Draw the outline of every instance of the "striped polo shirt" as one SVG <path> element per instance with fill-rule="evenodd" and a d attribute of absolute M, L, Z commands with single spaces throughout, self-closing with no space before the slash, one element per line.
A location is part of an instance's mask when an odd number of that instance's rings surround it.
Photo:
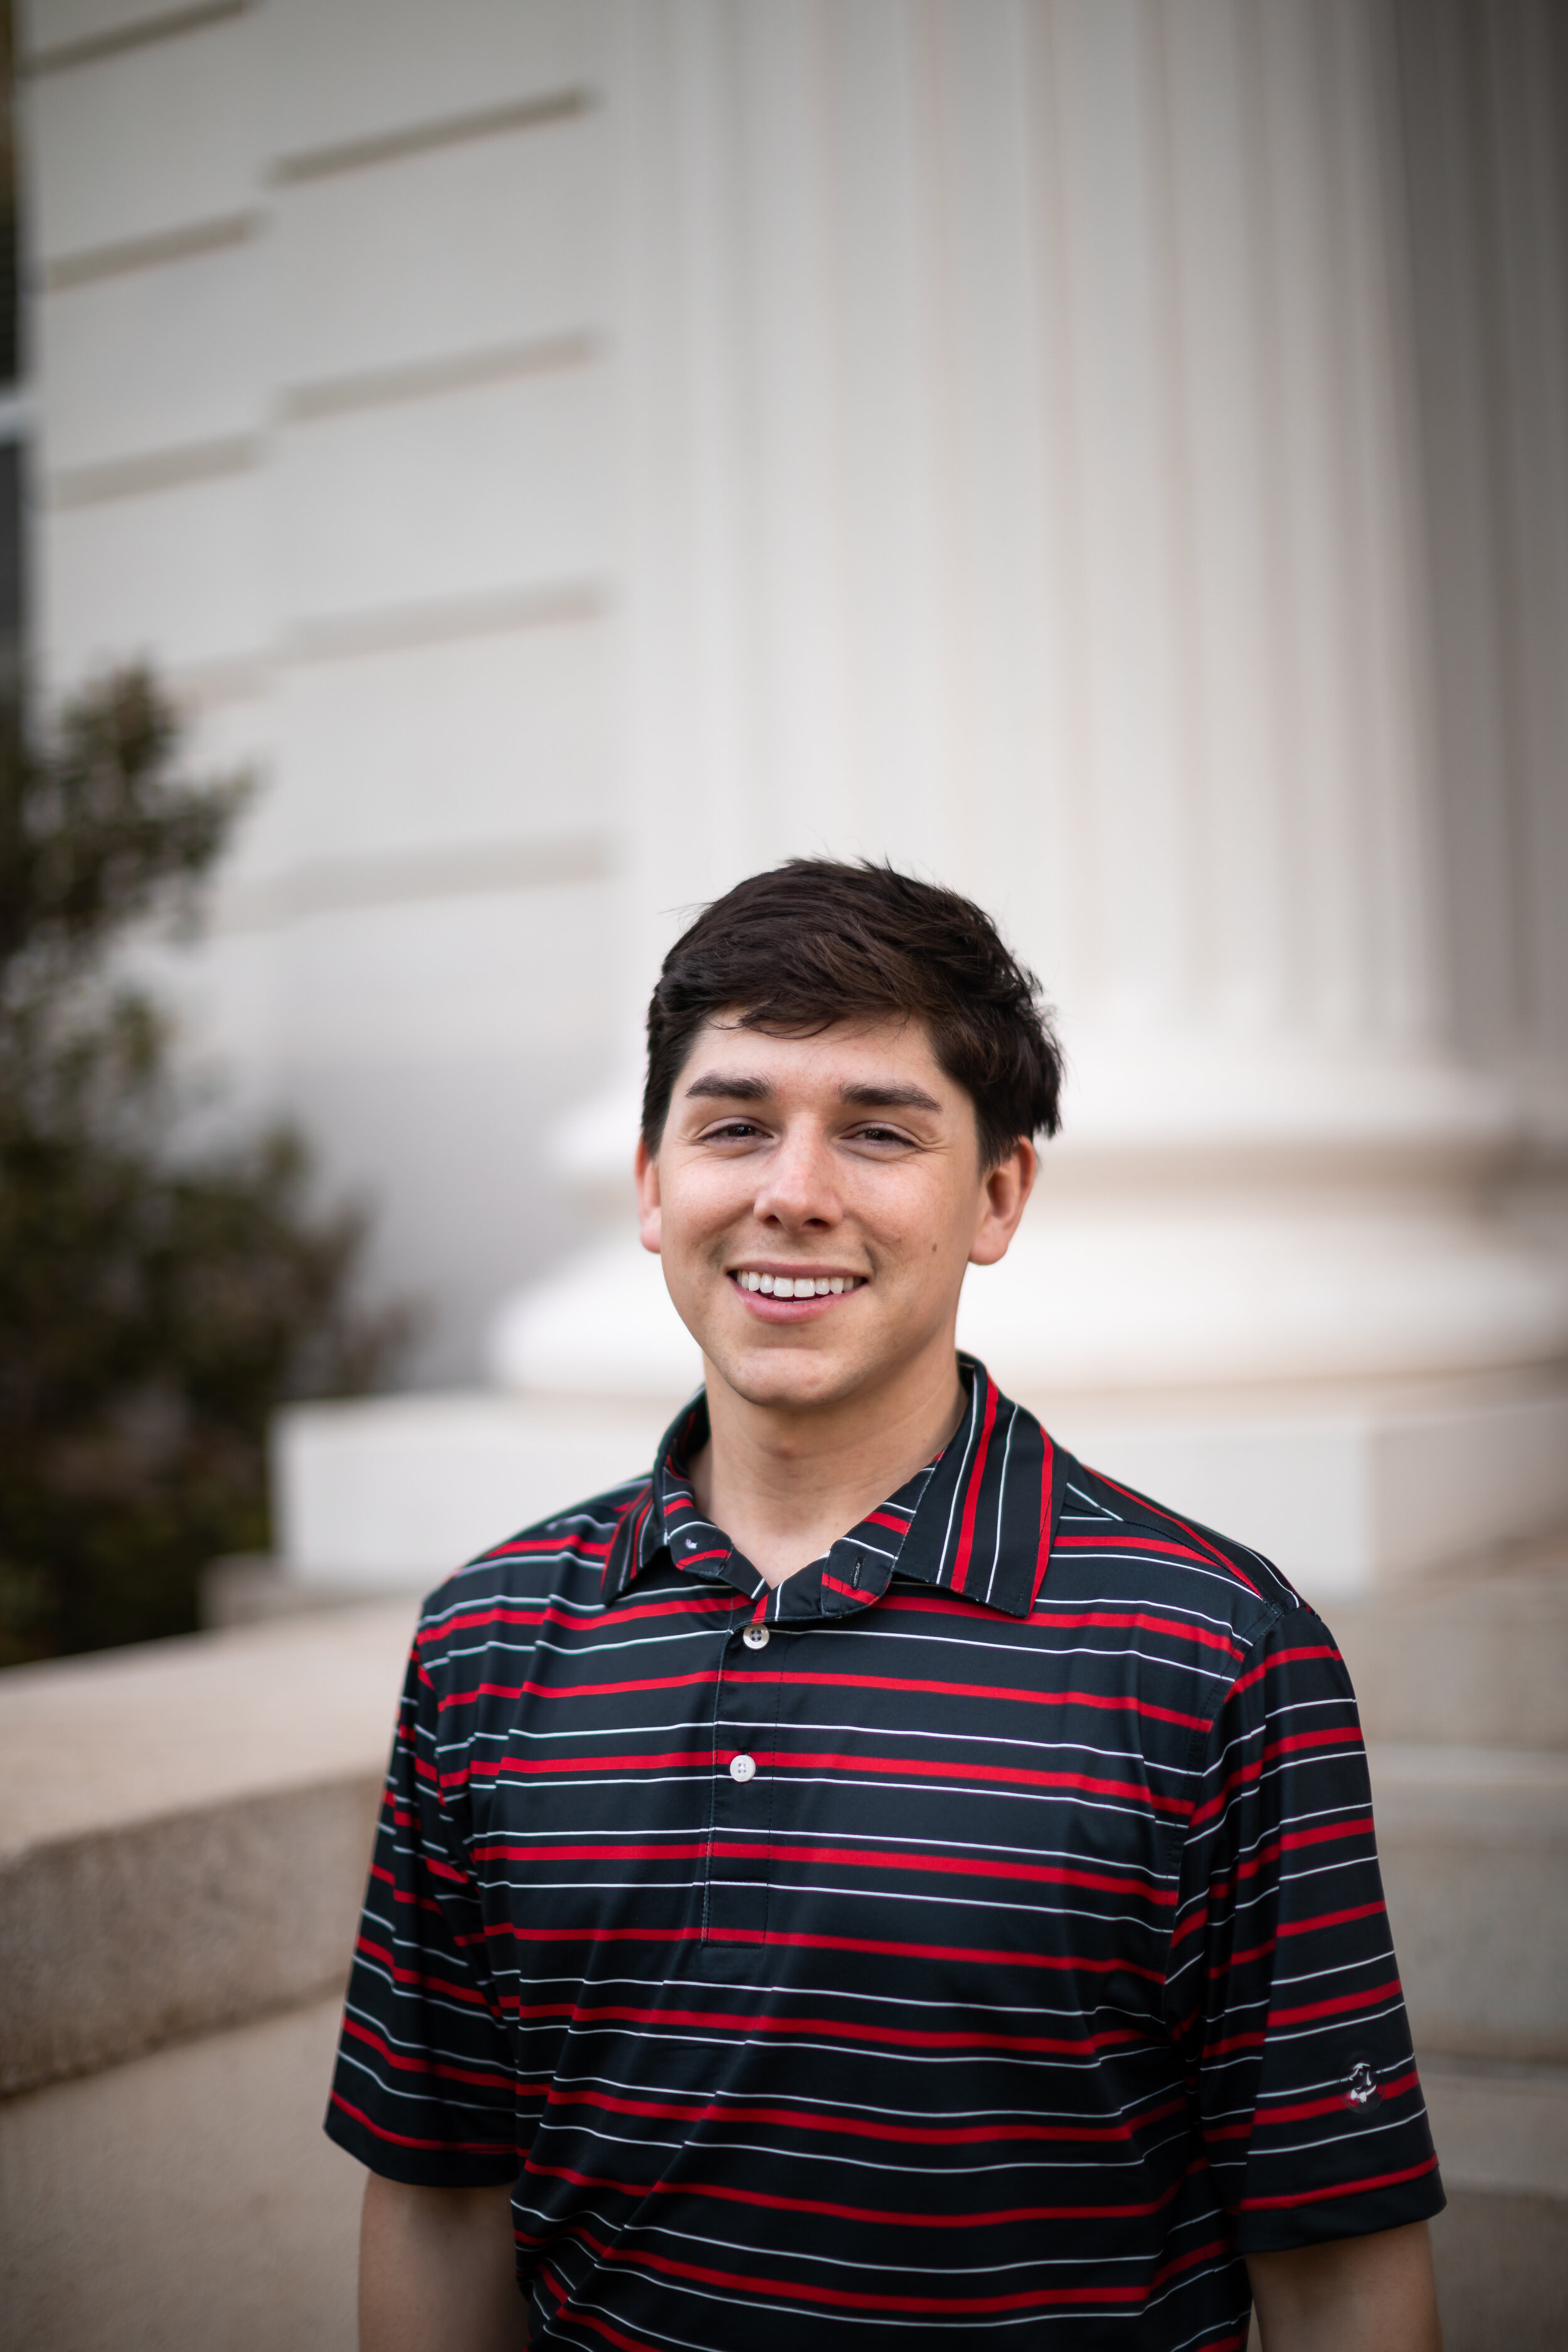
<path fill-rule="evenodd" d="M 980 2344 L 1242 2352 L 1249 2304 L 1243 2254 L 1388 2228 L 1443 2205 L 1382 1897 L 1362 1741 L 1350 1682 L 1326 1628 L 1265 1560 L 1080 1466 L 966 1359 L 967 1414 L 943 1454 L 810 1565 L 773 1590 L 700 1510 L 685 1467 L 708 1433 L 701 1397 L 678 1418 L 651 1475 L 501 1543 L 437 1591 L 417 1630 L 350 1990 L 328 2130 L 373 2169 L 412 2184 L 509 2184 L 533 2341 L 597 2352 L 824 2352 Z"/>

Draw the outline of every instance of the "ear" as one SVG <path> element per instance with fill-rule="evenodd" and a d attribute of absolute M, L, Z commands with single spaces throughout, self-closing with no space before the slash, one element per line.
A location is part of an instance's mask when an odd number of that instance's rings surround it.
<path fill-rule="evenodd" d="M 982 1179 L 982 1205 L 968 1258 L 971 1264 L 995 1265 L 1007 1252 L 1032 1191 L 1038 1166 L 1037 1152 L 1030 1139 L 1019 1138 L 1007 1156 Z"/>
<path fill-rule="evenodd" d="M 658 1163 L 656 1156 L 649 1152 L 645 1139 L 639 1138 L 635 1157 L 635 1174 L 637 1196 L 640 1238 L 644 1248 L 653 1254 L 659 1254 L 661 1247 L 661 1210 Z"/>

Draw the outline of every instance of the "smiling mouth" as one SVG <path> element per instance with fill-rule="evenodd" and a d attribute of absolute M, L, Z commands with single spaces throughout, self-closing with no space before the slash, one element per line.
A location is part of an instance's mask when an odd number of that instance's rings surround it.
<path fill-rule="evenodd" d="M 868 1277 L 851 1275 L 786 1275 L 744 1269 L 730 1269 L 729 1278 L 743 1290 L 784 1299 L 796 1299 L 848 1293 L 866 1286 Z"/>

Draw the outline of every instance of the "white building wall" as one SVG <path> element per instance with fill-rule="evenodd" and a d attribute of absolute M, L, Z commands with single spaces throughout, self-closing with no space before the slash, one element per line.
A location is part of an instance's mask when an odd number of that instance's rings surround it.
<path fill-rule="evenodd" d="M 451 16 L 387 3 L 89 9 L 41 2 L 27 13 L 27 120 L 38 411 L 38 655 L 51 686 L 132 654 L 150 654 L 194 716 L 196 757 L 254 767 L 262 788 L 223 880 L 208 945 L 163 973 L 187 1006 L 194 1046 L 237 1073 L 248 1105 L 284 1105 L 306 1120 L 332 1172 L 380 1203 L 378 1276 L 432 1303 L 427 1375 L 472 1375 L 495 1290 L 543 1262 L 571 1230 L 571 1205 L 540 1172 L 541 1136 L 602 1057 L 613 984 L 605 955 L 623 824 L 615 613 L 621 574 L 621 461 L 615 416 L 617 222 L 608 6 L 463 3 Z"/>
<path fill-rule="evenodd" d="M 639 1002 L 685 908 L 790 851 L 886 854 L 955 882 L 994 908 L 1059 1004 L 1075 1068 L 1067 1133 L 1007 1275 L 976 1284 L 967 1328 L 1011 1382 L 1124 1466 L 1179 1465 L 1197 1412 L 1210 1467 L 1176 1495 L 1225 1517 L 1226 1495 L 1324 1493 L 1323 1446 L 1342 1465 L 1317 1537 L 1349 1575 L 1376 1571 L 1390 1486 L 1480 1432 L 1466 1538 L 1568 1505 L 1540 1465 L 1562 1448 L 1568 1278 L 1560 1247 L 1567 1002 L 1553 912 L 1568 882 L 1561 751 L 1568 582 L 1568 436 L 1550 394 L 1568 365 L 1546 3 L 1476 13 L 1388 0 L 220 0 L 157 16 L 32 0 L 29 112 L 38 285 L 44 656 L 55 680 L 145 647 L 197 713 L 203 751 L 257 761 L 266 786 L 224 880 L 215 936 L 182 984 L 200 1040 L 311 1123 L 336 1169 L 381 1196 L 383 1268 L 439 1306 L 426 1376 L 473 1379 L 495 1302 L 511 1291 L 499 1357 L 523 1391 L 665 1400 L 690 1353 L 622 1224 L 570 1257 L 622 1180 Z"/>

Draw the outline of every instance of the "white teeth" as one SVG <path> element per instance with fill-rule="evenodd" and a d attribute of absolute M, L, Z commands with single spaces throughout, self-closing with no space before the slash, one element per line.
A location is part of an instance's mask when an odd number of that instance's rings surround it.
<path fill-rule="evenodd" d="M 814 1296 L 839 1295 L 861 1286 L 862 1278 L 839 1276 L 792 1277 L 744 1270 L 738 1273 L 735 1278 L 742 1288 L 752 1293 L 763 1293 L 783 1298 L 806 1297 Z"/>

